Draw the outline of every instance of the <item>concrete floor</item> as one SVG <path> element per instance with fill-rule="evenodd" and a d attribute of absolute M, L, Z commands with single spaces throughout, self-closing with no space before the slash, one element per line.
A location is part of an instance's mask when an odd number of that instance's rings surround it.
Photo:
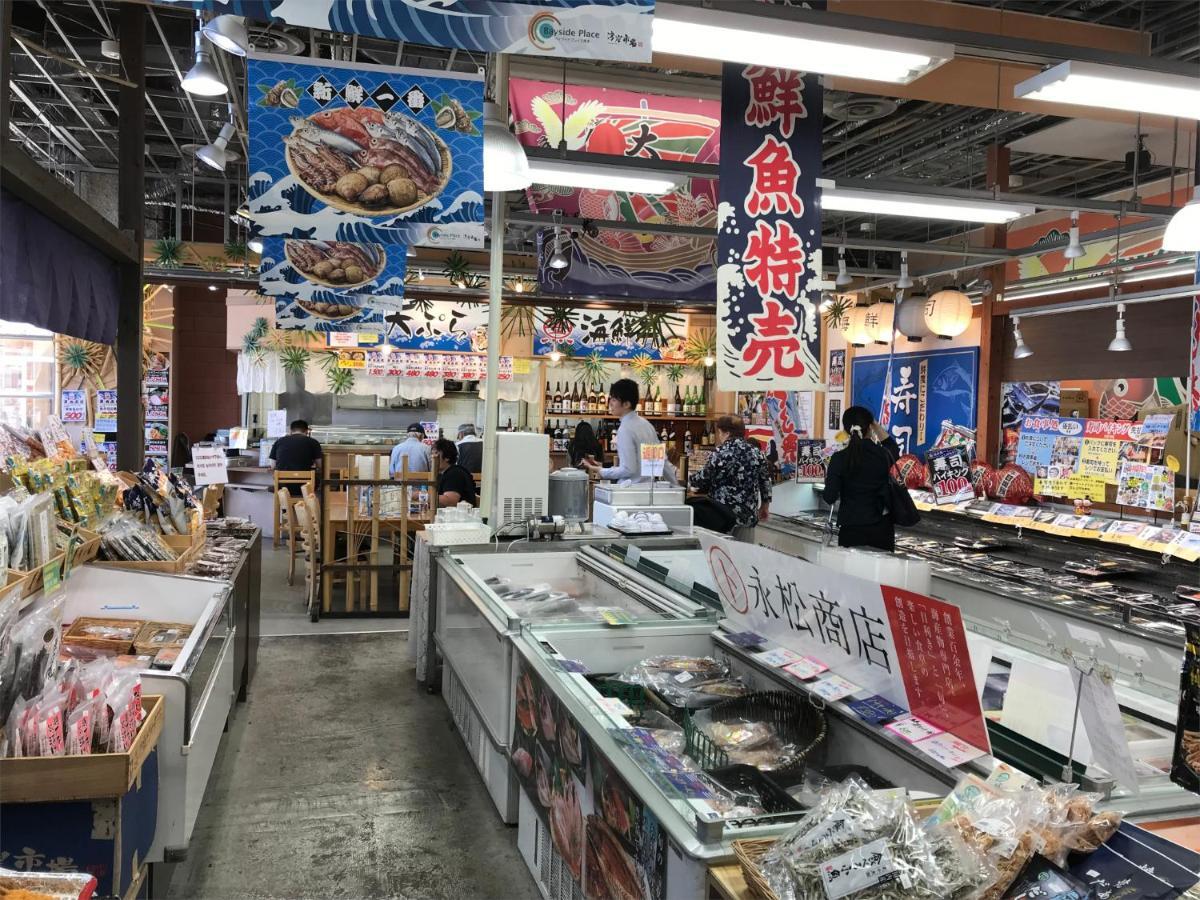
<path fill-rule="evenodd" d="M 502 825 L 440 697 L 417 690 L 403 632 L 264 637 L 248 701 L 238 707 L 221 747 L 186 859 L 170 873 L 168 899 L 247 898 L 537 898 L 541 896 L 516 848 L 516 830 Z M 299 593 L 276 576 L 281 555 L 264 546 L 263 611 L 299 607 Z"/>

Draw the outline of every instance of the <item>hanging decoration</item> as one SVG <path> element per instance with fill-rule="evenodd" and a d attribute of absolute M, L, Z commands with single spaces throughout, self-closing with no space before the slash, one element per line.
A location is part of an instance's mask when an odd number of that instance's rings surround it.
<path fill-rule="evenodd" d="M 895 312 L 895 325 L 897 330 L 912 342 L 920 342 L 932 334 L 926 322 L 925 315 L 927 299 L 923 294 L 905 295 L 898 303 L 898 307 Z"/>
<path fill-rule="evenodd" d="M 874 304 L 868 308 L 866 326 L 871 340 L 878 344 L 890 345 L 893 339 L 895 327 L 895 304 L 887 299 Z"/>
<path fill-rule="evenodd" d="M 324 241 L 274 237 L 262 238 L 263 248 L 259 274 L 259 292 L 286 301 L 295 299 L 307 304 L 336 302 L 335 297 L 368 296 L 375 298 L 370 305 L 380 309 L 398 309 L 402 307 L 406 270 L 406 255 L 403 248 L 374 243 L 364 244 L 340 241 Z"/>
<path fill-rule="evenodd" d="M 295 57 L 251 57 L 248 63 L 250 150 L 248 206 L 255 234 L 311 240 L 368 243 L 479 247 L 483 245 L 482 133 L 476 123 L 482 111 L 483 90 L 480 76 L 324 62 L 314 65 Z"/>
<path fill-rule="evenodd" d="M 556 346 L 560 352 L 580 356 L 595 352 L 608 359 L 628 359 L 640 354 L 655 360 L 683 359 L 688 333 L 688 317 L 683 314 L 612 309 L 596 310 L 591 309 L 577 310 L 562 307 L 538 308 L 533 350 L 535 355 L 546 355 Z"/>
<path fill-rule="evenodd" d="M 864 347 L 873 341 L 873 336 L 868 324 L 869 308 L 865 306 L 855 306 L 850 309 L 845 318 L 846 323 L 844 333 L 846 341 L 854 347 Z"/>
<path fill-rule="evenodd" d="M 726 63 L 722 81 L 722 145 L 719 188 L 717 317 L 718 321 L 717 385 L 720 390 L 812 390 L 821 388 L 819 302 L 821 223 L 815 183 L 821 171 L 822 90 L 818 77 L 780 69 Z"/>
<path fill-rule="evenodd" d="M 939 338 L 946 340 L 959 336 L 968 328 L 972 315 L 972 306 L 969 298 L 956 288 L 947 288 L 937 292 L 930 297 L 925 308 L 925 322 L 930 331 Z"/>

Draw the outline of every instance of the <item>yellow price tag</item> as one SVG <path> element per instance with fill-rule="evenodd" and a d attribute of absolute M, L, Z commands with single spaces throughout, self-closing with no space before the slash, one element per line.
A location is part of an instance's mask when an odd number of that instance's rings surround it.
<path fill-rule="evenodd" d="M 1165 458 L 1165 465 L 1171 472 L 1176 473 L 1180 472 L 1181 466 L 1179 459 L 1173 455 L 1167 454 Z"/>

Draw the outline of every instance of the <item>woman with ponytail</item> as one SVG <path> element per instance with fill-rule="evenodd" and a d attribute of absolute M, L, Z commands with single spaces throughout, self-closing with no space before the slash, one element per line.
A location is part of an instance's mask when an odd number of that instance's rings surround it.
<path fill-rule="evenodd" d="M 899 455 L 899 449 L 894 439 L 877 423 L 869 410 L 861 406 L 852 406 L 845 410 L 842 417 L 843 430 L 850 436 L 847 446 L 832 456 L 828 467 L 823 495 L 827 504 L 841 501 L 837 517 L 839 528 L 839 547 L 865 546 L 890 551 L 894 550 L 894 524 L 887 512 L 890 470 Z"/>

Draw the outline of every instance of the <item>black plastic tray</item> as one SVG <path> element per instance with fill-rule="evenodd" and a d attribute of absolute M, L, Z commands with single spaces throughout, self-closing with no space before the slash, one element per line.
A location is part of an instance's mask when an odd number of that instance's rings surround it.
<path fill-rule="evenodd" d="M 753 793 L 757 796 L 766 812 L 774 814 L 803 811 L 803 806 L 771 779 L 769 775 L 752 766 L 744 764 L 732 764 L 727 766 L 705 770 L 708 775 L 723 786 L 730 790 Z"/>

